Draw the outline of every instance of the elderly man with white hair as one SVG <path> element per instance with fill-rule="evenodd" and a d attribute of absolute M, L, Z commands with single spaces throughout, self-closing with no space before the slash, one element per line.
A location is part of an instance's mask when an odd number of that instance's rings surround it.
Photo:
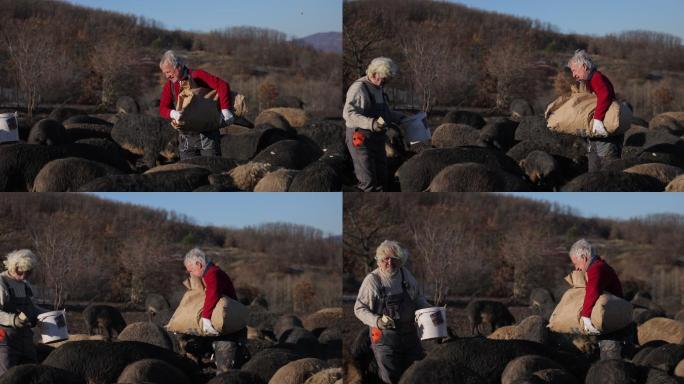
<path fill-rule="evenodd" d="M 371 346 L 378 364 L 380 378 L 386 383 L 397 383 L 401 375 L 412 362 L 423 358 L 423 351 L 418 338 L 414 317 L 415 310 L 430 307 L 418 286 L 414 276 L 404 267 L 408 258 L 408 251 L 395 241 L 386 240 L 377 248 L 375 257 L 378 267 L 366 276 L 360 288 L 354 307 L 354 312 L 357 318 L 370 328 Z"/>
<path fill-rule="evenodd" d="M 192 70 L 185 65 L 184 60 L 170 49 L 164 53 L 160 62 L 160 68 L 167 80 L 163 87 L 160 99 L 159 111 L 161 118 L 178 121 L 181 117 L 182 113 L 176 104 L 178 95 L 184 87 L 195 88 L 201 87 L 216 90 L 220 109 L 223 120 L 222 125 L 229 125 L 233 123 L 235 118 L 231 111 L 230 88 L 226 81 L 201 69 Z M 199 156 L 220 156 L 220 132 L 185 133 L 181 131 L 179 135 L 179 150 L 181 160 Z"/>
<path fill-rule="evenodd" d="M 207 255 L 200 248 L 193 248 L 185 255 L 184 264 L 189 275 L 201 279 L 204 285 L 205 295 L 204 304 L 200 314 L 203 332 L 206 336 L 216 337 L 212 343 L 215 354 L 215 360 L 217 368 L 217 374 L 228 371 L 236 366 L 238 358 L 239 349 L 246 349 L 247 329 L 245 328 L 232 334 L 222 335 L 212 326 L 211 319 L 214 309 L 222 296 L 227 296 L 237 301 L 236 292 L 231 279 L 226 273 L 208 259 Z"/>
<path fill-rule="evenodd" d="M 47 310 L 37 306 L 32 301 L 32 290 L 27 280 L 35 269 L 38 263 L 36 256 L 28 248 L 8 253 L 4 265 L 7 270 L 0 274 L 0 376 L 10 368 L 16 365 L 37 362 L 36 350 L 33 344 L 33 333 L 31 329 L 37 322 L 37 316 Z"/>
<path fill-rule="evenodd" d="M 586 239 L 580 239 L 572 245 L 569 254 L 571 260 L 576 270 L 585 272 L 587 277 L 586 284 L 586 290 L 582 308 L 580 312 L 581 319 L 585 332 L 590 335 L 597 335 L 601 339 L 599 343 L 601 359 L 621 359 L 621 340 L 616 340 L 616 335 L 600 335 L 600 333 L 591 322 L 591 313 L 599 297 L 603 292 L 607 292 L 622 298 L 623 294 L 621 283 L 614 269 L 607 264 L 603 259 L 598 256 L 594 247 Z"/>
<path fill-rule="evenodd" d="M 347 92 L 343 113 L 346 127 L 346 143 L 352 157 L 359 190 L 367 192 L 374 191 L 382 191 L 386 189 L 387 177 L 387 159 L 385 151 L 386 130 L 389 123 L 398 123 L 404 118 L 403 114 L 391 110 L 387 102 L 387 97 L 383 90 L 383 86 L 390 80 L 397 75 L 398 69 L 395 63 L 391 59 L 384 57 L 379 57 L 372 60 L 366 71 L 366 76 L 360 78 L 353 82 Z"/>
<path fill-rule="evenodd" d="M 589 172 L 599 170 L 604 159 L 615 159 L 619 158 L 621 135 L 609 136 L 607 131 L 604 126 L 603 121 L 608 110 L 611 104 L 616 98 L 612 83 L 603 73 L 598 70 L 590 57 L 585 50 L 577 50 L 567 65 L 570 69 L 575 79 L 582 82 L 586 85 L 587 91 L 596 94 L 597 101 L 592 123 L 591 135 L 588 139 L 588 148 Z"/>

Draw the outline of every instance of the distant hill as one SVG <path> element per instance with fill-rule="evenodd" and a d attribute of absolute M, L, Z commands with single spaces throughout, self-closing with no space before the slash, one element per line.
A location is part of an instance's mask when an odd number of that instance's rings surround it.
<path fill-rule="evenodd" d="M 342 33 L 338 32 L 325 32 L 323 33 L 317 33 L 295 40 L 299 43 L 313 47 L 315 49 L 325 52 L 338 53 L 342 54 Z"/>
<path fill-rule="evenodd" d="M 120 95 L 135 97 L 144 110 L 156 108 L 160 91 L 158 61 L 165 50 L 172 49 L 185 56 L 190 66 L 201 67 L 206 63 L 220 63 L 211 68 L 212 73 L 228 81 L 233 89 L 239 90 L 250 102 L 251 120 L 263 109 L 269 108 L 275 94 L 296 96 L 304 101 L 308 111 L 322 111 L 339 114 L 342 93 L 330 91 L 338 88 L 342 65 L 338 49 L 329 52 L 326 47 L 333 47 L 324 37 L 314 39 L 316 50 L 289 39 L 285 33 L 270 29 L 248 26 L 230 26 L 209 33 L 166 29 L 157 21 L 130 14 L 124 14 L 50 0 L 0 0 L 3 24 L 0 28 L 0 63 L 4 76 L 0 76 L 0 103 L 10 102 L 35 108 L 35 103 L 98 105 L 104 109 L 113 106 Z M 37 63 L 31 59 L 39 55 L 43 59 Z M 22 50 L 8 48 L 17 45 L 26 48 Z M 59 71 L 60 76 L 48 75 Z"/>
<path fill-rule="evenodd" d="M 375 268 L 374 250 L 385 238 L 399 241 L 410 249 L 409 267 L 424 284 L 424 289 L 431 294 L 439 281 L 437 276 L 444 271 L 449 276 L 444 283 L 450 286 L 448 294 L 468 296 L 479 289 L 479 295 L 508 297 L 535 286 L 542 286 L 552 290 L 566 285 L 561 279 L 573 269 L 567 254 L 570 246 L 581 238 L 587 238 L 595 245 L 599 253 L 616 269 L 624 283 L 651 291 L 661 301 L 679 302 L 684 295 L 684 289 L 667 287 L 678 278 L 676 266 L 684 253 L 684 215 L 661 214 L 626 220 L 582 217 L 568 207 L 530 199 L 498 194 L 457 193 L 431 195 L 402 193 L 382 196 L 344 196 L 344 271 L 349 279 L 361 282 L 370 269 Z M 345 280 L 345 291 L 352 291 L 358 288 Z"/>
<path fill-rule="evenodd" d="M 522 98 L 532 103 L 538 115 L 558 94 L 553 87 L 554 76 L 563 70 L 568 60 L 576 49 L 586 49 L 600 69 L 612 81 L 618 99 L 630 101 L 636 115 L 647 120 L 660 112 L 684 110 L 684 46 L 680 37 L 658 32 L 634 30 L 638 25 L 624 24 L 625 31 L 604 36 L 592 36 L 579 33 L 563 34 L 551 23 L 495 12 L 489 12 L 451 2 L 411 0 L 382 0 L 343 2 L 344 40 L 344 88 L 361 75 L 372 58 L 379 56 L 392 57 L 397 63 L 401 73 L 388 90 L 389 98 L 397 104 L 411 105 L 425 110 L 468 107 L 485 108 L 507 113 L 510 102 L 516 98 Z M 427 101 L 422 95 L 430 95 Z"/>
<path fill-rule="evenodd" d="M 286 223 L 268 223 L 241 229 L 195 225 L 192 219 L 174 212 L 112 201 L 86 194 L 38 194 L 4 193 L 0 203 L 0 257 L 16 249 L 29 248 L 35 252 L 41 262 L 32 283 L 38 286 L 38 294 L 43 298 L 59 295 L 70 300 L 91 300 L 94 291 L 99 293 L 98 301 L 138 302 L 148 292 L 169 293 L 186 275 L 182 262 L 184 254 L 194 247 L 200 247 L 219 265 L 231 273 L 237 288 L 248 289 L 274 299 L 278 297 L 277 308 L 290 311 L 297 299 L 294 291 L 283 292 L 281 280 L 285 278 L 295 287 L 299 283 L 308 284 L 317 290 L 308 306 L 317 307 L 333 305 L 339 298 L 341 279 L 329 278 L 338 274 L 342 256 L 342 247 L 338 238 L 329 239 L 319 230 L 308 226 Z"/>

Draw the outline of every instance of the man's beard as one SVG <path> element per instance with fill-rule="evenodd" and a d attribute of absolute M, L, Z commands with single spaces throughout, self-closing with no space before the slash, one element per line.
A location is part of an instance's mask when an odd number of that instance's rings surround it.
<path fill-rule="evenodd" d="M 382 266 L 380 267 L 380 271 L 387 275 L 392 276 L 398 272 L 399 268 L 398 266 L 391 265 L 386 267 Z"/>

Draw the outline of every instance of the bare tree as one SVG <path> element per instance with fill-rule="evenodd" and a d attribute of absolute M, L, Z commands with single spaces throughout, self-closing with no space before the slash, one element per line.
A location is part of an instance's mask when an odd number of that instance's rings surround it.
<path fill-rule="evenodd" d="M 344 229 L 343 243 L 344 255 L 343 268 L 345 272 L 360 273 L 365 276 L 371 270 L 373 263 L 373 252 L 382 240 L 383 226 L 377 219 L 377 217 L 368 214 L 368 211 L 346 209 L 344 216 Z"/>
<path fill-rule="evenodd" d="M 52 299 L 54 309 L 61 308 L 71 293 L 79 288 L 83 279 L 89 279 L 88 269 L 92 264 L 92 247 L 86 239 L 87 233 L 80 231 L 70 231 L 66 223 L 69 219 L 67 214 L 60 213 L 48 218 L 42 218 L 31 222 L 29 227 L 34 249 L 40 261 L 40 273 L 45 291 Z"/>
<path fill-rule="evenodd" d="M 47 85 L 50 73 L 58 68 L 52 68 L 53 64 L 50 59 L 54 56 L 54 51 L 58 48 L 50 33 L 46 33 L 44 23 L 37 19 L 28 19 L 24 21 L 3 21 L 0 26 L 0 30 L 9 58 L 9 68 L 27 104 L 27 111 L 30 118 L 41 98 L 41 95 Z"/>
<path fill-rule="evenodd" d="M 531 82 L 533 78 L 530 74 L 532 57 L 530 48 L 525 41 L 513 38 L 503 39 L 493 46 L 490 51 L 485 63 L 486 68 L 489 75 L 496 79 L 496 107 L 501 111 L 507 110 L 512 98 L 518 96 L 526 98 L 528 100 L 532 100 L 534 96 L 534 86 Z"/>
<path fill-rule="evenodd" d="M 543 272 L 545 269 L 544 259 L 553 252 L 552 245 L 553 240 L 550 232 L 546 227 L 531 225 L 533 226 L 517 226 L 506 233 L 502 245 L 501 252 L 506 263 L 512 267 L 513 271 L 512 282 L 513 280 L 512 292 L 513 296 L 517 299 L 523 300 L 527 298 L 533 288 L 545 286 L 545 275 Z"/>
<path fill-rule="evenodd" d="M 130 36 L 123 33 L 118 35 L 114 35 L 107 39 L 103 39 L 96 44 L 92 53 L 90 63 L 92 68 L 101 78 L 101 92 L 100 105 L 105 106 L 109 106 L 116 102 L 117 97 L 124 94 L 134 94 L 134 88 L 136 85 L 134 81 L 136 77 L 132 76 L 133 68 L 137 61 L 138 49 Z"/>
<path fill-rule="evenodd" d="M 414 90 L 420 97 L 422 101 L 421 109 L 429 113 L 438 101 L 449 98 L 451 103 L 459 103 L 467 97 L 468 90 L 474 82 L 474 73 L 468 65 L 461 51 L 448 38 L 440 37 L 439 25 L 429 22 L 421 25 L 400 37 L 399 43 L 403 52 L 409 80 Z"/>

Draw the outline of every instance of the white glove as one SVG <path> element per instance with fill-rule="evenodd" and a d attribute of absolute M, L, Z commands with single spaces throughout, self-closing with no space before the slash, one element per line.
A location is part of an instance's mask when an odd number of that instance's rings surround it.
<path fill-rule="evenodd" d="M 202 318 L 202 325 L 204 334 L 208 336 L 218 336 L 219 332 L 212 326 L 211 321 L 211 320 L 206 318 Z"/>
<path fill-rule="evenodd" d="M 22 312 L 19 312 L 21 313 L 15 315 L 13 321 L 15 329 L 16 328 L 20 328 L 29 327 L 29 320 L 26 314 Z"/>
<path fill-rule="evenodd" d="M 378 117 L 377 119 L 373 121 L 371 128 L 371 131 L 376 132 L 384 132 L 386 129 L 386 124 L 385 120 L 381 117 Z"/>
<path fill-rule="evenodd" d="M 227 109 L 222 109 L 221 112 L 223 118 L 223 122 L 225 123 L 226 126 L 232 125 L 235 120 L 235 118 L 233 114 Z"/>
<path fill-rule="evenodd" d="M 585 333 L 588 335 L 599 335 L 600 331 L 594 327 L 589 317 L 581 317 L 582 322 L 583 322 Z"/>
<path fill-rule="evenodd" d="M 595 119 L 593 119 L 592 134 L 592 136 L 597 137 L 606 137 L 608 136 L 608 132 L 606 130 L 602 121 Z"/>
<path fill-rule="evenodd" d="M 377 324 L 378 328 L 383 329 L 393 329 L 395 328 L 395 324 L 394 320 L 390 317 L 384 315 L 380 317 L 379 317 L 377 321 Z"/>
<path fill-rule="evenodd" d="M 176 110 L 172 110 L 170 113 L 170 116 L 173 120 L 178 121 L 179 121 L 183 113 Z"/>

